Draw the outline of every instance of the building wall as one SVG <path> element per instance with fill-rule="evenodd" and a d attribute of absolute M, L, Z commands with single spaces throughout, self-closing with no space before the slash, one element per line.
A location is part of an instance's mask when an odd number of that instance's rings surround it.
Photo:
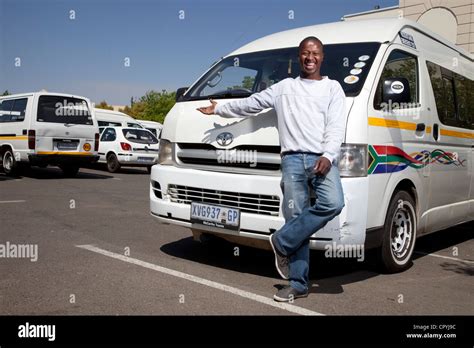
<path fill-rule="evenodd" d="M 443 8 L 452 13 L 457 23 L 457 33 L 455 33 L 456 39 L 455 43 L 459 46 L 472 53 L 474 53 L 474 0 L 400 0 L 399 5 L 399 9 L 405 18 L 411 19 L 415 21 L 419 21 L 423 14 L 432 9 L 439 8 Z M 452 34 L 445 31 L 451 31 L 450 28 L 445 28 L 443 33 L 443 25 L 450 25 L 447 23 L 429 23 L 422 23 L 432 30 L 449 39 L 452 39 Z"/>
<path fill-rule="evenodd" d="M 453 42 L 470 53 L 474 53 L 474 0 L 399 0 L 399 4 L 398 8 L 392 8 L 369 11 L 355 14 L 349 14 L 344 16 L 341 20 L 354 20 L 374 18 L 403 17 L 419 22 L 433 31 Z"/>

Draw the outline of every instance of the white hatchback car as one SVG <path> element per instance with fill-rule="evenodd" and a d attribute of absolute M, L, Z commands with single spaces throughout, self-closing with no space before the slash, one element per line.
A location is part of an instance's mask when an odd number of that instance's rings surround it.
<path fill-rule="evenodd" d="M 123 166 L 146 167 L 149 173 L 153 165 L 158 162 L 159 141 L 151 132 L 145 129 L 120 127 L 106 127 L 101 134 L 99 146 L 99 162 L 107 164 L 107 168 L 109 172 L 117 172 Z"/>

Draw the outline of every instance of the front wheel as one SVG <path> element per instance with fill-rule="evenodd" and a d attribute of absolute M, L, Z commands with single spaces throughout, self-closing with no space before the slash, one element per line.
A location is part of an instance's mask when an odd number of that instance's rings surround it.
<path fill-rule="evenodd" d="M 381 265 L 386 272 L 393 273 L 404 271 L 410 267 L 415 244 L 417 227 L 415 203 L 411 195 L 405 191 L 397 191 L 393 197 L 389 206 L 383 230 L 383 236 L 382 245 L 379 251 L 379 256 Z"/>

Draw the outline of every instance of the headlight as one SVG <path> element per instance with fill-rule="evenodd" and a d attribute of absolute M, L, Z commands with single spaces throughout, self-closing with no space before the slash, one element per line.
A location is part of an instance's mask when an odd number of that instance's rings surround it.
<path fill-rule="evenodd" d="M 342 144 L 340 152 L 339 169 L 341 177 L 362 177 L 367 176 L 367 144 Z"/>
<path fill-rule="evenodd" d="M 158 161 L 159 164 L 164 165 L 170 165 L 174 163 L 173 158 L 173 150 L 174 144 L 167 140 L 161 138 L 160 143 Z"/>

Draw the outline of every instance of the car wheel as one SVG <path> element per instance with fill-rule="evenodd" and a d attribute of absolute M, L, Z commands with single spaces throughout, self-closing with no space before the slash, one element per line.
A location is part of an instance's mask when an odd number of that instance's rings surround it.
<path fill-rule="evenodd" d="M 417 227 L 415 203 L 413 198 L 407 191 L 397 191 L 390 202 L 383 230 L 382 245 L 379 251 L 380 262 L 383 270 L 389 273 L 394 273 L 403 271 L 410 267 L 416 239 L 416 233 Z"/>
<path fill-rule="evenodd" d="M 146 167 L 147 173 L 151 174 L 152 168 L 151 166 L 148 166 Z"/>
<path fill-rule="evenodd" d="M 117 157 L 114 153 L 110 153 L 107 157 L 107 168 L 109 172 L 114 173 L 119 171 L 121 167 Z"/>
<path fill-rule="evenodd" d="M 16 160 L 11 149 L 7 149 L 4 153 L 2 159 L 2 163 L 3 169 L 6 175 L 13 176 L 17 175 L 18 171 L 18 164 Z"/>

